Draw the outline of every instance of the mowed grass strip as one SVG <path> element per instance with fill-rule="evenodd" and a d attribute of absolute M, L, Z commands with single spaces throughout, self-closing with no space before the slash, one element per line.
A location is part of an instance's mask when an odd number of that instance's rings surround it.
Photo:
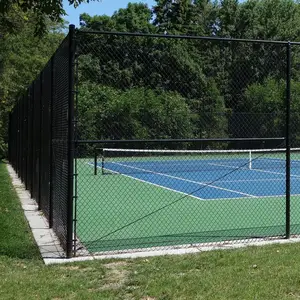
<path fill-rule="evenodd" d="M 169 256 L 128 260 L 116 260 L 92 261 L 68 264 L 45 266 L 39 258 L 38 252 L 18 201 L 17 196 L 12 187 L 5 165 L 1 163 L 0 168 L 0 226 L 1 231 L 0 274 L 0 299 L 120 299 L 140 299 L 144 300 L 175 299 L 300 299 L 300 244 L 276 245 L 264 247 L 250 247 L 242 249 L 221 251 L 204 252 L 199 254 L 178 256 Z"/>
<path fill-rule="evenodd" d="M 31 260 L 22 260 L 5 257 L 0 259 L 0 299 L 149 299 L 273 299 L 300 299 L 300 264 L 299 245 L 293 245 L 276 245 L 265 247 L 250 247 L 246 249 L 206 252 L 202 254 L 148 258 L 128 260 L 93 261 L 59 265 L 45 266 Z"/>
<path fill-rule="evenodd" d="M 26 219 L 25 218 L 21 205 L 8 173 L 6 164 L 0 160 L 0 246 L 0 255 L 15 258 L 22 258 L 39 259 L 39 253 Z"/>

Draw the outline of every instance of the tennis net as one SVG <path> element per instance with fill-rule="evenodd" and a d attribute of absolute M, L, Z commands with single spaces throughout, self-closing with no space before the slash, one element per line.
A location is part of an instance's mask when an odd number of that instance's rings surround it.
<path fill-rule="evenodd" d="M 214 171 L 229 170 L 234 169 L 249 170 L 277 170 L 281 172 L 285 172 L 286 164 L 286 148 L 272 149 L 253 149 L 231 150 L 167 150 L 137 149 L 103 148 L 101 151 L 101 162 L 96 159 L 96 167 L 102 169 L 102 174 L 116 174 L 149 173 L 168 173 Z M 291 151 L 291 168 L 300 166 L 300 148 L 293 148 Z"/>

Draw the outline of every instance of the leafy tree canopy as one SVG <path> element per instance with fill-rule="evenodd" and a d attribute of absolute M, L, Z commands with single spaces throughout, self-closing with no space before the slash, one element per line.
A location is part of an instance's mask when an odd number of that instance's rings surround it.
<path fill-rule="evenodd" d="M 18 27 L 18 22 L 20 15 L 15 18 L 12 18 L 12 13 L 20 12 L 25 13 L 31 12 L 33 14 L 31 16 L 35 26 L 35 34 L 38 35 L 44 34 L 47 30 L 47 24 L 48 20 L 55 22 L 61 21 L 62 16 L 67 15 L 63 8 L 63 0 L 41 0 L 43 1 L 35 0 L 0 0 L 0 24 L 1 22 L 0 28 L 4 29 L 11 31 L 15 31 Z M 76 7 L 84 2 L 88 3 L 95 0 L 69 0 L 70 5 L 74 5 Z"/>
<path fill-rule="evenodd" d="M 12 34 L 7 31 L 1 38 L 0 47 L 0 158 L 5 155 L 7 144 L 6 146 L 7 135 L 8 113 L 11 110 L 20 94 L 22 94 L 40 72 L 56 49 L 65 35 L 63 32 L 65 26 L 63 22 L 58 23 L 47 20 L 46 24 L 47 28 L 46 32 L 40 37 L 35 36 L 36 25 L 32 18 L 34 18 L 34 14 L 32 11 L 25 13 L 20 10 L 15 10 L 8 13 L 13 19 L 18 20 L 18 29 Z M 4 29 L 4 24 L 0 22 L 3 27 Z"/>

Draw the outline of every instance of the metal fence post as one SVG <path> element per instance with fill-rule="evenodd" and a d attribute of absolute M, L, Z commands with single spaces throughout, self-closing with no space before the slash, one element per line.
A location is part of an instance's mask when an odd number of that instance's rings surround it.
<path fill-rule="evenodd" d="M 49 193 L 49 228 L 53 228 L 53 174 L 52 170 L 53 160 L 53 145 L 52 141 L 53 129 L 53 111 L 54 83 L 54 57 L 53 55 L 50 62 L 51 74 L 51 79 L 50 77 L 51 83 L 50 82 L 51 87 L 50 92 L 51 92 L 50 101 L 50 113 L 49 111 L 50 117 L 50 135 L 49 140 L 50 138 L 50 145 L 49 172 L 49 186 L 50 184 Z"/>
<path fill-rule="evenodd" d="M 290 140 L 290 112 L 291 90 L 291 44 L 292 43 L 288 42 L 286 50 L 287 50 L 287 57 L 286 80 L 286 238 L 289 239 L 290 237 L 290 184 L 291 186 L 290 179 L 290 147 L 291 149 Z"/>
<path fill-rule="evenodd" d="M 73 191 L 74 169 L 74 115 L 74 74 L 75 52 L 75 26 L 70 24 L 69 29 L 69 65 L 68 63 L 69 71 L 69 89 L 68 102 L 69 100 L 68 109 L 68 201 L 67 232 L 67 246 L 66 253 L 68 258 L 72 257 L 73 239 Z"/>
<path fill-rule="evenodd" d="M 36 139 L 34 128 L 35 112 L 35 97 L 34 93 L 35 87 L 35 82 L 33 82 L 31 86 L 31 94 L 32 110 L 31 129 L 32 144 L 31 149 L 31 184 L 30 191 L 32 199 L 33 197 L 34 191 L 33 193 L 34 185 L 34 172 L 35 168 L 34 163 L 34 156 L 36 144 L 35 138 Z"/>
<path fill-rule="evenodd" d="M 42 70 L 40 74 L 40 98 L 39 96 L 40 106 L 39 113 L 40 117 L 39 124 L 40 128 L 39 135 L 39 150 L 40 148 L 39 155 L 39 177 L 38 196 L 38 204 L 40 210 L 41 208 L 41 204 L 42 198 L 41 200 L 42 194 L 41 190 L 42 186 L 41 184 L 42 180 L 42 143 L 43 127 L 43 123 L 42 123 L 44 104 L 43 96 L 44 74 L 44 70 Z"/>

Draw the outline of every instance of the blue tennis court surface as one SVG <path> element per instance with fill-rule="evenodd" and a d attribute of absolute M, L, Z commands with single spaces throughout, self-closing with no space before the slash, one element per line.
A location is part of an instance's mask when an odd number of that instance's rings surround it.
<path fill-rule="evenodd" d="M 193 159 L 174 160 L 170 159 L 164 160 L 152 160 L 148 158 L 144 161 L 140 158 L 132 161 L 126 158 L 120 158 L 114 161 L 106 161 L 104 165 L 101 163 L 96 164 L 99 168 L 103 168 L 104 174 L 115 174 L 115 176 L 125 176 L 146 183 L 204 200 L 243 198 L 247 197 L 252 198 L 274 196 L 284 196 L 286 191 L 286 185 L 285 162 L 283 159 L 271 158 L 273 159 L 266 158 L 253 160 L 250 168 L 248 159 L 206 159 L 205 161 Z M 300 184 L 295 184 L 300 178 L 300 167 L 297 165 L 298 161 L 292 161 L 291 168 L 291 194 L 300 194 Z"/>
<path fill-rule="evenodd" d="M 111 154 L 101 151 L 101 156 L 95 156 L 93 160 L 78 160 L 78 177 L 79 191 L 85 190 L 88 194 L 80 193 L 78 199 L 78 216 L 93 216 L 78 228 L 78 236 L 90 251 L 95 252 L 119 249 L 132 249 L 165 246 L 237 240 L 252 238 L 277 237 L 286 235 L 286 168 L 285 153 L 271 153 L 261 156 L 245 154 L 235 154 L 230 155 L 221 153 L 204 155 L 196 153 L 165 153 L 129 150 L 118 152 L 119 149 L 113 149 Z M 291 233 L 297 235 L 300 231 L 299 217 L 300 211 L 300 179 L 299 154 L 293 154 L 291 166 L 291 197 L 290 201 L 291 211 L 290 220 L 292 226 Z"/>

